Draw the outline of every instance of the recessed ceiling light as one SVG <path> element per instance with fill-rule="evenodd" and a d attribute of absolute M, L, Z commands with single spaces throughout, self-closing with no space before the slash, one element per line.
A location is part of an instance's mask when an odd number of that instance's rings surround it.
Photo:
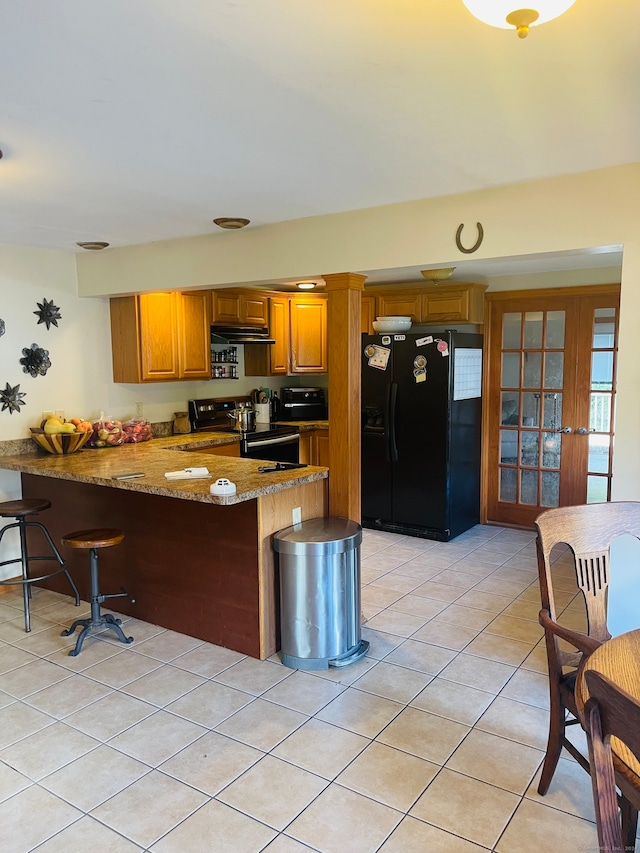
<path fill-rule="evenodd" d="M 235 230 L 243 228 L 250 223 L 250 219 L 229 217 L 221 217 L 213 220 L 214 223 L 220 227 L 226 229 Z"/>
<path fill-rule="evenodd" d="M 108 242 L 98 241 L 88 241 L 86 242 L 76 242 L 78 246 L 86 250 L 101 250 L 106 248 L 110 245 Z"/>
<path fill-rule="evenodd" d="M 296 286 L 301 290 L 309 290 L 314 289 L 316 285 L 315 282 L 307 281 L 305 282 L 298 282 Z"/>

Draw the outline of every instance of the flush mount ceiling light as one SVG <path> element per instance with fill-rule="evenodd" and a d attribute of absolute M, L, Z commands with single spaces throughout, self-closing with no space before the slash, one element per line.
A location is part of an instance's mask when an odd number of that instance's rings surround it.
<path fill-rule="evenodd" d="M 77 242 L 77 246 L 86 250 L 101 250 L 106 248 L 110 245 L 108 242 L 98 241 L 87 241 L 85 242 Z"/>
<path fill-rule="evenodd" d="M 528 34 L 530 26 L 543 24 L 560 16 L 573 6 L 576 0 L 532 0 L 531 7 L 521 9 L 517 0 L 461 0 L 471 13 L 482 22 L 495 27 L 508 29 L 514 26 L 520 38 L 525 38 Z"/>
<path fill-rule="evenodd" d="M 426 270 L 421 270 L 422 276 L 428 281 L 437 284 L 449 278 L 455 270 L 455 267 L 451 268 L 441 268 Z"/>
<path fill-rule="evenodd" d="M 311 281 L 305 281 L 301 282 L 297 282 L 296 285 L 300 290 L 311 290 L 316 287 L 316 283 Z"/>
<path fill-rule="evenodd" d="M 222 228 L 232 230 L 242 229 L 250 223 L 250 219 L 229 217 L 221 217 L 213 220 L 213 223 Z"/>

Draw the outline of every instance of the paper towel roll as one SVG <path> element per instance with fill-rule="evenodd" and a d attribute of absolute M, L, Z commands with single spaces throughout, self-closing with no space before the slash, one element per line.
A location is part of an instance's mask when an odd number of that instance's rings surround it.
<path fill-rule="evenodd" d="M 254 406 L 256 413 L 256 423 L 270 423 L 270 403 L 255 403 Z"/>

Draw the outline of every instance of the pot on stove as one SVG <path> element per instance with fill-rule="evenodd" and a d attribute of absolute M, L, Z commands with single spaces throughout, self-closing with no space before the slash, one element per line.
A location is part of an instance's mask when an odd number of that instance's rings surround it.
<path fill-rule="evenodd" d="M 227 416 L 233 420 L 233 428 L 243 432 L 255 430 L 256 417 L 256 413 L 251 404 L 238 404 L 237 408 L 227 412 Z"/>

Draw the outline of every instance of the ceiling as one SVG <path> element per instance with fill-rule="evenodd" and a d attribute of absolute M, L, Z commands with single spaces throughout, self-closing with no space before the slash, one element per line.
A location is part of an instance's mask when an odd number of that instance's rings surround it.
<path fill-rule="evenodd" d="M 640 4 L 635 0 L 580 0 L 561 18 L 533 30 L 526 40 L 476 21 L 459 0 L 132 0 L 0 0 L 0 52 L 3 84 L 0 101 L 0 239 L 2 243 L 76 251 L 76 241 L 105 240 L 113 247 L 219 232 L 211 219 L 222 216 L 247 217 L 251 228 L 282 221 L 468 191 L 640 161 Z M 612 262 L 596 255 L 579 258 L 530 259 L 530 272 L 548 263 L 578 266 Z M 397 281 L 420 275 L 418 270 L 397 270 Z M 469 260 L 465 273 L 486 274 Z M 496 260 L 502 273 L 513 272 L 513 266 Z"/>

